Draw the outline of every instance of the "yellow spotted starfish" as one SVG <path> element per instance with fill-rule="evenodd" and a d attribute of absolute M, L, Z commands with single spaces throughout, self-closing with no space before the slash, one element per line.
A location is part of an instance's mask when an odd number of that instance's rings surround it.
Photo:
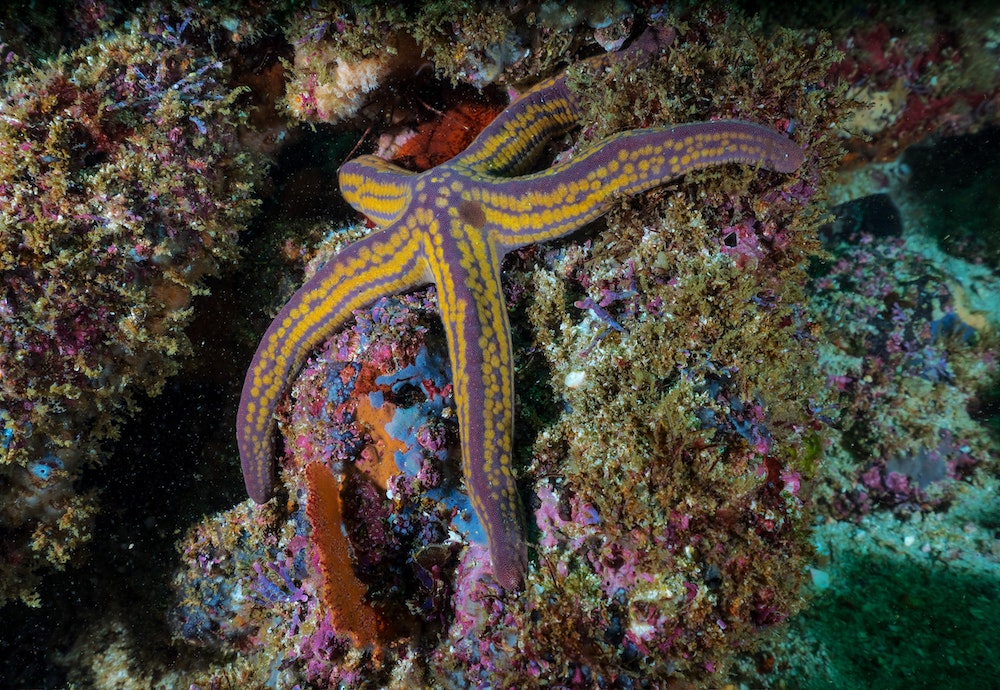
<path fill-rule="evenodd" d="M 510 330 L 501 288 L 501 262 L 507 253 L 522 246 L 563 237 L 607 212 L 617 199 L 658 186 L 689 171 L 730 162 L 747 163 L 786 173 L 799 167 L 804 154 L 792 141 L 765 127 L 742 121 L 719 121 L 621 132 L 597 143 L 568 161 L 533 174 L 520 174 L 550 138 L 577 125 L 580 110 L 562 75 L 539 84 L 514 102 L 458 157 L 422 173 L 411 173 L 374 156 L 366 155 L 344 164 L 338 175 L 343 196 L 381 228 L 338 254 L 297 291 L 268 328 L 247 371 L 238 416 L 238 441 L 247 491 L 258 504 L 267 501 L 273 493 L 275 410 L 307 355 L 349 319 L 353 311 L 368 306 L 380 297 L 435 283 L 448 344 L 460 433 L 463 473 L 471 503 L 486 532 L 495 579 L 505 590 L 519 587 L 528 568 L 522 511 L 511 467 L 513 415 L 513 368 Z M 669 32 L 649 30 L 626 51 L 590 60 L 594 69 L 618 60 L 646 62 L 673 38 Z"/>

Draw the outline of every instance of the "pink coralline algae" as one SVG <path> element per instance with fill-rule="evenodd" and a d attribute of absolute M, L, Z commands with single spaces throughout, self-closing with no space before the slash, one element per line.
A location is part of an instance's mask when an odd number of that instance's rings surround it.
<path fill-rule="evenodd" d="M 396 662 L 410 653 L 390 645 L 396 636 L 419 629 L 432 636 L 450 619 L 450 602 L 456 580 L 457 554 L 464 542 L 486 543 L 466 497 L 458 489 L 460 473 L 453 450 L 458 442 L 443 330 L 436 318 L 434 290 L 380 301 L 369 311 L 358 314 L 356 323 L 328 341 L 302 371 L 292 393 L 293 404 L 284 412 L 287 449 L 281 475 L 293 510 L 286 519 L 269 509 L 251 509 L 249 502 L 191 531 L 183 548 L 185 566 L 174 579 L 178 598 L 172 618 L 174 635 L 191 643 L 285 650 L 281 674 L 290 686 L 329 687 L 355 682 L 359 667 L 374 652 Z M 339 476 L 344 530 L 353 551 L 353 576 L 368 586 L 367 598 L 391 625 L 382 640 L 385 650 L 352 649 L 353 632 L 336 626 L 341 617 L 323 592 L 328 580 L 345 576 L 321 568 L 317 546 L 309 536 L 318 526 L 305 518 L 311 496 L 305 468 L 320 462 Z M 289 623 L 285 629 L 268 624 L 275 616 Z M 368 672 L 369 680 L 380 677 L 377 668 Z"/>
<path fill-rule="evenodd" d="M 954 285 L 937 273 L 927 260 L 907 248 L 902 240 L 853 234 L 835 247 L 835 261 L 816 278 L 817 305 L 827 322 L 830 336 L 822 361 L 829 385 L 825 403 L 837 431 L 831 451 L 838 469 L 828 472 L 829 482 L 817 493 L 821 501 L 837 518 L 858 518 L 874 510 L 890 510 L 902 513 L 936 509 L 954 492 L 956 482 L 966 479 L 991 455 L 982 428 L 969 417 L 978 388 L 996 367 L 992 357 L 978 346 L 981 336 L 956 313 Z"/>
<path fill-rule="evenodd" d="M 895 158 L 909 146 L 929 137 L 965 133 L 1000 118 L 1000 88 L 996 85 L 997 61 L 990 44 L 994 41 L 988 19 L 978 27 L 946 15 L 935 15 L 927 8 L 917 8 L 913 14 L 922 16 L 890 17 L 854 26 L 843 36 L 841 47 L 846 54 L 831 72 L 831 79 L 845 81 L 851 88 L 848 94 L 869 106 L 857 109 L 842 125 L 850 135 L 848 164 Z"/>
<path fill-rule="evenodd" d="M 342 491 L 347 532 L 353 544 L 356 573 L 379 591 L 399 599 L 414 594 L 423 600 L 434 595 L 434 582 L 420 583 L 429 573 L 432 581 L 445 573 L 431 567 L 435 554 L 449 558 L 448 530 L 482 540 L 466 496 L 458 491 L 459 470 L 453 451 L 457 443 L 457 423 L 453 414 L 449 368 L 441 329 L 435 318 L 433 290 L 379 301 L 370 312 L 359 313 L 355 325 L 331 339 L 315 361 L 306 366 L 295 385 L 286 438 L 293 452 L 287 454 L 284 475 L 290 491 L 300 486 L 302 469 L 311 462 L 321 461 L 344 478 Z"/>
<path fill-rule="evenodd" d="M 0 483 L 1 602 L 10 597 L 31 597 L 31 573 L 46 562 L 61 568 L 89 535 L 89 522 L 96 509 L 95 497 L 78 493 L 73 486 L 84 468 L 100 458 L 100 441 L 114 436 L 134 391 L 157 392 L 190 346 L 182 329 L 191 320 L 191 296 L 203 290 L 200 280 L 236 258 L 236 235 L 254 208 L 251 157 L 235 150 L 236 127 L 244 118 L 235 103 L 238 94 L 225 86 L 223 63 L 186 43 L 183 23 L 155 22 L 96 40 L 73 52 L 39 64 L 16 63 L 8 70 L 0 98 Z"/>

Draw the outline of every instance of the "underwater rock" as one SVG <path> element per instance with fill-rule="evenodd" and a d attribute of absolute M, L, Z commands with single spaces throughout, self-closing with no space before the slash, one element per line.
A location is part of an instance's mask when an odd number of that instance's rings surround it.
<path fill-rule="evenodd" d="M 87 540 L 97 505 L 94 493 L 76 490 L 83 469 L 101 460 L 101 440 L 114 437 L 138 390 L 155 395 L 190 347 L 183 330 L 192 317 L 191 297 L 204 292 L 203 279 L 236 260 L 236 236 L 255 208 L 253 154 L 238 151 L 235 131 L 244 119 L 221 62 L 185 39 L 185 23 L 136 22 L 130 28 L 104 35 L 78 49 L 38 63 L 20 62 L 6 73 L 0 96 L 0 303 L 0 418 L 4 422 L 0 450 L 0 603 L 16 597 L 38 601 L 32 591 L 35 571 L 64 567 Z"/>

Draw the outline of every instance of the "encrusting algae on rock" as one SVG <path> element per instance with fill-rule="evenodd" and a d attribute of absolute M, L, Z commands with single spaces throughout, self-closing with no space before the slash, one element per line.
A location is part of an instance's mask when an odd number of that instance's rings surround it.
<path fill-rule="evenodd" d="M 77 50 L 37 64 L 15 62 L 7 71 L 0 96 L 0 387 L 0 540 L 4 545 L 0 569 L 0 602 L 17 597 L 32 599 L 33 572 L 46 567 L 63 567 L 90 535 L 90 522 L 97 508 L 95 495 L 77 492 L 75 484 L 84 468 L 101 460 L 101 441 L 115 436 L 135 392 L 157 393 L 189 347 L 183 328 L 191 320 L 191 296 L 203 291 L 201 279 L 236 259 L 236 235 L 255 208 L 253 154 L 237 152 L 236 128 L 245 118 L 235 101 L 240 93 L 224 86 L 224 64 L 186 42 L 184 19 L 174 25 L 153 18 L 132 28 L 97 38 Z"/>
<path fill-rule="evenodd" d="M 812 91 L 837 55 L 819 36 L 803 45 L 800 37 L 781 32 L 767 43 L 756 31 L 739 31 L 739 23 L 691 17 L 665 60 L 637 75 L 619 75 L 618 84 L 636 82 L 597 106 L 598 126 L 583 135 L 596 139 L 621 127 L 614 117 L 683 118 L 693 102 L 734 117 L 761 103 L 777 124 L 793 117 L 797 141 L 808 142 L 806 163 L 792 178 L 755 178 L 738 170 L 708 171 L 688 176 L 678 190 L 651 191 L 644 206 L 629 202 L 609 214 L 606 228 L 587 241 L 558 248 L 523 250 L 509 268 L 526 271 L 527 295 L 512 310 L 526 309 L 534 334 L 515 359 L 546 358 L 555 398 L 565 406 L 559 419 L 539 432 L 527 473 L 537 479 L 538 565 L 529 576 L 525 612 L 512 602 L 503 618 L 452 631 L 453 656 L 473 665 L 482 680 L 498 671 L 485 662 L 484 644 L 499 645 L 503 629 L 521 630 L 507 681 L 536 676 L 540 687 L 559 677 L 584 687 L 592 679 L 707 679 L 723 670 L 735 651 L 751 647 L 759 631 L 782 621 L 802 605 L 797 593 L 808 556 L 803 499 L 811 466 L 804 460 L 820 426 L 809 407 L 817 385 L 812 325 L 803 311 L 804 258 L 814 250 L 817 214 L 806 208 L 838 146 L 826 132 L 839 107 L 835 93 Z M 566 650 L 554 664 L 544 656 L 551 649 Z"/>

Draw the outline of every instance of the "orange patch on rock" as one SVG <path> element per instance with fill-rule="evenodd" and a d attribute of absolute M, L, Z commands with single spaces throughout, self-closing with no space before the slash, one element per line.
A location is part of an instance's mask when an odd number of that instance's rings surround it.
<path fill-rule="evenodd" d="M 343 514 L 339 483 L 324 463 L 314 462 L 305 467 L 308 490 L 307 516 L 312 526 L 311 541 L 318 552 L 323 578 L 323 600 L 330 613 L 333 626 L 341 634 L 348 636 L 356 647 L 373 646 L 378 650 L 388 635 L 388 624 L 366 600 L 367 587 L 354 573 L 348 540 L 342 529 Z"/>
<path fill-rule="evenodd" d="M 362 462 L 357 465 L 380 489 L 386 490 L 389 478 L 400 471 L 395 459 L 395 452 L 406 452 L 407 445 L 391 436 L 386 429 L 397 407 L 385 401 L 380 408 L 374 408 L 366 394 L 358 398 L 355 411 L 356 418 L 373 440 L 373 444 L 362 450 Z"/>
<path fill-rule="evenodd" d="M 466 149 L 480 132 L 501 113 L 504 107 L 473 101 L 459 103 L 446 111 L 437 114 L 435 118 L 417 126 L 415 134 L 402 145 L 393 160 L 407 169 L 422 171 L 435 167 L 445 162 Z"/>

